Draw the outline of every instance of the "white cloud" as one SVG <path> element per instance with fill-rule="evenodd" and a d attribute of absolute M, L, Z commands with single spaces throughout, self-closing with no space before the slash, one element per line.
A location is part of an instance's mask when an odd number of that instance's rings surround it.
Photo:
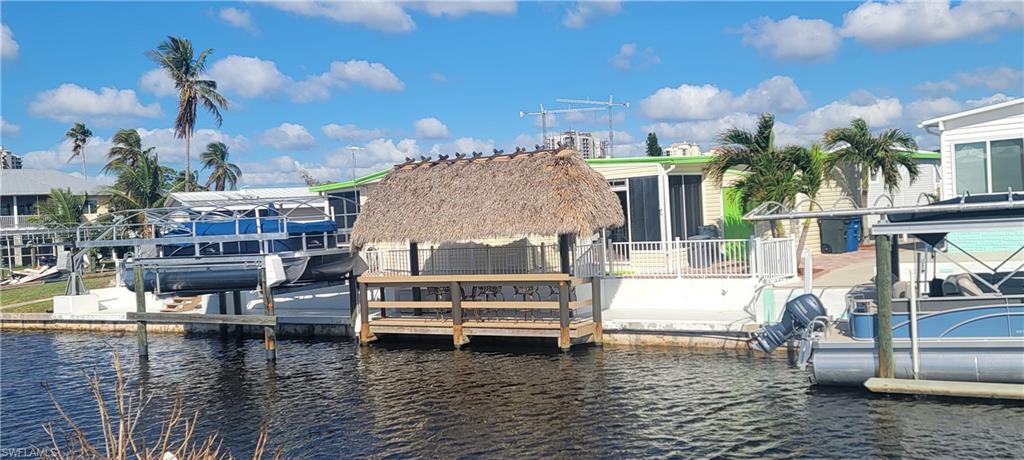
<path fill-rule="evenodd" d="M 575 3 L 569 10 L 567 10 L 562 22 L 565 27 L 574 28 L 583 28 L 591 20 L 601 16 L 612 16 L 621 12 L 621 5 L 619 1 L 605 1 L 583 1 Z"/>
<path fill-rule="evenodd" d="M 1014 99 L 1016 98 L 1001 93 L 997 93 L 987 97 L 977 99 L 967 100 L 964 105 L 968 108 L 973 108 L 986 106 L 1001 103 Z"/>
<path fill-rule="evenodd" d="M 482 152 L 486 154 L 492 153 L 496 146 L 496 142 L 491 139 L 480 139 L 469 137 L 463 137 L 457 139 L 450 143 L 436 144 L 432 146 L 430 153 L 436 155 L 453 155 L 458 152 L 468 154 L 475 152 Z"/>
<path fill-rule="evenodd" d="M 449 137 L 449 132 L 447 126 L 438 119 L 433 117 L 419 119 L 414 124 L 416 136 L 420 138 L 431 139 L 441 139 Z"/>
<path fill-rule="evenodd" d="M 81 121 L 103 125 L 107 125 L 121 121 L 143 117 L 148 118 L 161 116 L 160 106 L 156 103 L 144 105 L 137 98 L 135 91 L 106 87 L 101 88 L 98 93 L 74 84 L 66 83 L 56 88 L 40 92 L 29 105 L 29 113 L 38 117 L 44 117 L 67 123 Z"/>
<path fill-rule="evenodd" d="M 366 143 L 363 148 L 355 153 L 356 159 L 356 175 L 362 175 L 379 171 L 396 164 L 405 162 L 405 158 L 417 158 L 422 152 L 416 140 L 412 139 L 403 139 L 396 143 L 393 139 L 378 138 Z M 346 171 L 352 170 L 352 152 L 342 149 L 334 153 L 330 154 L 326 157 L 327 166 L 340 168 Z M 347 178 L 351 175 L 349 171 L 345 176 Z"/>
<path fill-rule="evenodd" d="M 373 63 L 362 60 L 350 60 L 345 62 L 337 61 L 333 62 L 330 67 L 330 75 L 338 81 L 363 86 L 382 91 L 399 91 L 404 90 L 405 86 L 387 67 L 380 63 Z"/>
<path fill-rule="evenodd" d="M 256 57 L 230 55 L 215 62 L 209 69 L 209 74 L 218 84 L 218 88 L 226 92 L 231 92 L 243 97 L 251 98 L 267 96 L 284 88 L 291 84 L 290 78 L 281 73 L 274 62 Z"/>
<path fill-rule="evenodd" d="M 416 24 L 406 11 L 397 2 L 385 1 L 353 1 L 345 2 L 311 1 L 305 2 L 291 1 L 270 2 L 269 5 L 282 10 L 310 17 L 321 17 L 345 24 L 359 24 L 374 30 L 391 33 L 410 32 L 416 28 Z"/>
<path fill-rule="evenodd" d="M 152 94 L 159 97 L 164 97 L 178 94 L 174 82 L 167 74 L 165 70 L 158 68 L 149 71 L 143 74 L 139 81 L 139 86 L 141 90 Z"/>
<path fill-rule="evenodd" d="M 384 136 L 384 130 L 380 129 L 367 129 L 361 128 L 353 124 L 339 124 L 331 123 L 321 127 L 321 131 L 329 138 L 336 140 L 365 140 Z"/>
<path fill-rule="evenodd" d="M 949 1 L 900 1 L 885 3 L 868 1 L 845 14 L 841 34 L 878 48 L 889 48 L 942 42 L 980 35 L 991 35 L 997 31 L 1020 28 L 1024 23 L 1024 3 L 1017 1 L 963 1 L 954 6 Z"/>
<path fill-rule="evenodd" d="M 212 64 L 209 75 L 218 82 L 218 87 L 224 91 L 248 98 L 267 97 L 284 92 L 295 102 L 306 102 L 327 99 L 333 87 L 345 88 L 352 85 L 361 86 L 380 91 L 402 91 L 405 87 L 404 83 L 382 63 L 359 60 L 339 61 L 332 62 L 328 71 L 318 75 L 312 75 L 301 81 L 297 81 L 281 72 L 275 62 L 257 57 L 230 55 Z"/>
<path fill-rule="evenodd" d="M 621 70 L 640 69 L 646 68 L 660 63 L 660 57 L 655 54 L 653 48 L 647 47 L 641 52 L 635 43 L 628 43 L 621 46 L 618 53 L 612 57 L 610 61 L 613 67 Z"/>
<path fill-rule="evenodd" d="M 1019 91 L 1024 89 L 1024 73 L 1020 69 L 1016 69 L 1005 66 L 1001 66 L 996 68 L 979 68 L 972 72 L 959 72 L 954 76 L 961 84 L 972 87 L 983 86 L 992 90 L 1004 90 L 1015 89 Z"/>
<path fill-rule="evenodd" d="M 734 112 L 746 112 L 767 111 L 779 113 L 788 112 L 806 107 L 807 101 L 792 79 L 784 76 L 776 76 L 760 83 L 757 87 L 748 90 L 736 98 L 731 92 L 709 84 L 699 86 L 684 84 L 676 88 L 662 88 L 640 102 L 640 107 L 643 113 L 650 118 L 670 120 L 687 120 L 710 119 Z"/>
<path fill-rule="evenodd" d="M 942 80 L 938 81 L 926 81 L 915 86 L 915 90 L 925 93 L 933 94 L 940 93 L 951 93 L 956 91 L 959 87 L 957 84 L 949 80 Z"/>
<path fill-rule="evenodd" d="M 434 17 L 439 17 L 446 16 L 450 18 L 459 18 L 470 14 L 477 13 L 499 15 L 508 15 L 515 14 L 517 10 L 517 5 L 515 1 L 500 1 L 492 0 L 472 1 L 463 0 L 459 1 L 436 1 L 409 3 L 408 7 L 422 10 Z"/>
<path fill-rule="evenodd" d="M 220 10 L 218 14 L 219 18 L 230 26 L 243 29 L 251 33 L 257 33 L 258 29 L 252 21 L 251 12 L 232 7 L 227 7 Z"/>
<path fill-rule="evenodd" d="M 277 150 L 307 150 L 317 145 L 314 138 L 302 125 L 284 122 L 277 127 L 269 129 L 262 134 L 259 141 Z"/>
<path fill-rule="evenodd" d="M 176 137 L 172 128 L 153 129 L 137 128 L 144 147 L 155 147 L 161 164 L 179 167 L 183 163 L 185 145 L 183 140 Z M 229 148 L 234 158 L 248 148 L 248 140 L 242 135 L 230 135 L 214 129 L 199 129 L 194 132 L 191 143 L 193 169 L 198 169 L 198 152 L 202 151 L 210 142 L 224 142 Z M 26 167 L 37 169 L 61 169 L 65 168 L 78 169 L 75 165 L 67 165 L 67 160 L 71 155 L 71 141 L 64 140 L 49 149 L 29 152 L 24 157 Z M 107 138 L 96 136 L 89 139 L 85 148 L 86 162 L 91 165 L 100 166 L 106 163 L 106 155 L 112 145 L 111 141 Z"/>
<path fill-rule="evenodd" d="M 442 82 L 447 82 L 448 79 L 446 75 L 442 73 L 436 72 L 432 73 L 431 72 L 431 77 L 434 81 L 444 83 Z"/>
<path fill-rule="evenodd" d="M 657 123 L 644 126 L 644 130 L 648 132 L 655 132 L 663 144 L 674 141 L 686 141 L 700 144 L 703 151 L 707 151 L 718 145 L 716 139 L 723 130 L 735 127 L 742 129 L 753 130 L 756 126 L 758 119 L 758 115 L 747 113 L 731 113 L 717 119 L 709 120 L 692 121 L 677 123 Z M 794 125 L 776 119 L 774 127 L 777 145 L 805 144 L 813 141 L 820 137 L 821 133 L 808 132 Z"/>
<path fill-rule="evenodd" d="M 302 163 L 287 155 L 281 155 L 259 162 L 244 162 L 238 164 L 243 172 L 241 184 L 248 186 L 306 186 L 300 174 L 300 168 L 307 171 L 315 178 L 322 181 L 336 181 L 347 177 L 346 172 L 339 168 L 327 166 L 316 162 Z"/>
<path fill-rule="evenodd" d="M 774 58 L 782 60 L 803 60 L 818 59 L 831 56 L 837 51 L 841 44 L 841 38 L 837 30 L 830 22 L 819 19 L 804 19 L 797 16 L 792 16 L 778 21 L 765 17 L 759 18 L 744 25 L 739 31 L 743 36 L 742 43 L 767 52 Z"/>
<path fill-rule="evenodd" d="M 16 124 L 11 123 L 0 116 L 0 135 L 5 136 L 14 136 L 19 134 L 21 130 L 21 126 Z"/>
<path fill-rule="evenodd" d="M 906 112 L 911 121 L 918 123 L 924 120 L 961 111 L 963 105 L 949 97 L 940 97 L 938 98 L 932 98 L 916 100 L 911 102 L 906 105 Z"/>
<path fill-rule="evenodd" d="M 13 59 L 17 57 L 19 52 L 20 47 L 14 38 L 14 34 L 6 24 L 2 24 L 0 27 L 0 59 Z"/>
<path fill-rule="evenodd" d="M 522 147 L 532 151 L 535 146 L 543 146 L 542 136 L 539 134 L 518 134 L 513 140 L 511 144 L 506 145 L 505 150 L 508 151 L 513 151 L 518 147 Z"/>
<path fill-rule="evenodd" d="M 894 97 L 886 98 L 877 98 L 864 92 L 854 94 L 846 100 L 835 101 L 796 118 L 795 125 L 800 127 L 801 131 L 820 134 L 831 128 L 849 125 L 850 121 L 856 118 L 864 118 L 870 126 L 881 127 L 890 126 L 898 122 L 903 115 L 903 106 L 899 99 Z"/>

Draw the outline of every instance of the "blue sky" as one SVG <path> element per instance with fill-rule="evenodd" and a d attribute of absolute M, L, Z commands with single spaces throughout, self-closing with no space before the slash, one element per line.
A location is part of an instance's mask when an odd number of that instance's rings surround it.
<path fill-rule="evenodd" d="M 187 37 L 199 48 L 215 48 L 207 70 L 233 104 L 219 129 L 205 113 L 200 115 L 192 155 L 212 140 L 226 141 L 249 186 L 298 184 L 300 166 L 324 181 L 348 179 L 352 173 L 350 146 L 357 146 L 357 174 L 375 171 L 407 156 L 529 146 L 540 142 L 539 122 L 519 117 L 518 111 L 560 107 L 555 98 L 617 98 L 633 106 L 616 114 L 616 155 L 640 155 L 645 134 L 655 130 L 664 144 L 687 139 L 710 149 L 716 132 L 731 125 L 749 127 L 758 112 L 776 112 L 781 142 L 812 143 L 824 130 L 863 115 L 875 127 L 897 126 L 913 132 L 923 147 L 934 147 L 937 139 L 915 127 L 923 119 L 1022 95 L 1024 58 L 1024 6 L 1019 2 L 910 3 L 780 2 L 673 3 L 599 2 L 562 3 L 464 2 L 430 3 L 354 2 L 219 3 L 89 2 L 59 3 L 2 2 L 1 110 L 3 147 L 25 156 L 27 166 L 80 172 L 80 165 L 65 163 L 70 150 L 60 137 L 73 121 L 84 121 L 97 135 L 86 150 L 91 173 L 98 174 L 112 134 L 118 128 L 139 128 L 146 145 L 157 146 L 163 160 L 180 167 L 184 145 L 170 133 L 177 102 L 166 81 L 144 54 L 168 35 Z M 577 127 L 606 137 L 607 124 L 601 113 L 553 119 L 552 131 Z"/>

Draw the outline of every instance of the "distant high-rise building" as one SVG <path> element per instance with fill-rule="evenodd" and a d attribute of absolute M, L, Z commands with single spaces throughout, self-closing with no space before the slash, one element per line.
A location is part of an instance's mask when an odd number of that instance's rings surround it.
<path fill-rule="evenodd" d="M 687 142 L 676 142 L 665 148 L 664 153 L 668 156 L 700 156 L 702 153 L 699 144 Z"/>
<path fill-rule="evenodd" d="M 602 158 L 606 157 L 608 150 L 608 141 L 596 138 L 589 132 L 582 132 L 574 130 L 571 130 L 561 133 L 549 136 L 545 141 L 545 147 L 549 149 L 553 149 L 557 147 L 560 142 L 563 148 L 571 148 L 575 150 L 584 158 Z"/>
<path fill-rule="evenodd" d="M 22 169 L 22 157 L 14 154 L 10 151 L 0 147 L 0 166 L 3 169 Z"/>

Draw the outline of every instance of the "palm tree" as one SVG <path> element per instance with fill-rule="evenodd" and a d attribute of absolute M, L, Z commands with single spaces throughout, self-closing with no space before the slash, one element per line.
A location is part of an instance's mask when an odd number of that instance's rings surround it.
<path fill-rule="evenodd" d="M 196 123 L 197 109 L 200 105 L 213 116 L 219 128 L 222 123 L 221 109 L 227 109 L 229 103 L 217 90 L 216 81 L 205 79 L 204 72 L 206 61 L 214 49 L 206 49 L 196 56 L 193 51 L 191 40 L 170 36 L 153 50 L 146 52 L 147 56 L 163 68 L 174 83 L 179 95 L 178 111 L 175 121 L 175 133 L 177 137 L 185 139 L 185 164 L 186 186 L 192 183 L 190 160 L 190 143 Z M 192 190 L 188 187 L 185 191 Z"/>
<path fill-rule="evenodd" d="M 143 156 L 154 155 L 155 147 L 151 147 L 143 149 L 140 137 L 136 129 L 121 129 L 116 132 L 112 138 L 113 145 L 109 150 L 107 154 L 107 162 L 102 171 L 106 173 L 110 173 L 114 171 L 117 165 L 122 165 L 133 166 L 139 162 Z"/>
<path fill-rule="evenodd" d="M 775 145 L 774 118 L 772 114 L 765 113 L 760 116 L 756 129 L 752 132 L 733 127 L 722 131 L 718 136 L 718 141 L 721 145 L 716 156 L 703 168 L 709 178 L 719 185 L 729 170 L 742 170 L 746 173 L 731 185 L 738 193 L 745 212 L 760 204 L 771 201 L 792 207 L 798 194 L 807 194 L 814 188 L 820 187 L 821 171 L 817 168 L 810 150 L 804 147 L 793 145 L 780 148 Z M 776 224 L 772 222 L 771 229 L 773 236 L 777 235 Z"/>
<path fill-rule="evenodd" d="M 235 189 L 238 181 L 242 173 L 239 167 L 232 163 L 228 162 L 229 153 L 228 148 L 223 142 L 214 142 L 208 144 L 205 151 L 201 155 L 201 160 L 203 163 L 203 170 L 211 169 L 205 184 L 207 188 L 214 184 L 214 190 L 223 191 L 229 186 L 231 190 Z"/>
<path fill-rule="evenodd" d="M 87 179 L 87 168 L 84 148 L 93 134 L 82 122 L 78 122 L 65 132 L 64 137 L 72 142 L 72 154 L 67 161 L 69 163 L 76 157 L 80 156 L 82 161 L 83 171 L 83 178 Z"/>
<path fill-rule="evenodd" d="M 38 215 L 31 217 L 33 221 L 47 228 L 56 229 L 76 227 L 82 222 L 86 209 L 86 196 L 73 194 L 69 188 L 63 189 L 52 189 L 48 198 L 38 204 Z"/>
<path fill-rule="evenodd" d="M 115 164 L 112 169 L 119 177 L 113 186 L 104 188 L 110 196 L 111 207 L 115 210 L 122 210 L 143 209 L 161 206 L 168 191 L 168 185 L 165 168 L 160 166 L 155 155 L 143 155 L 134 165 L 122 164 Z"/>
<path fill-rule="evenodd" d="M 198 171 L 193 171 L 190 173 L 185 170 L 178 171 L 169 168 L 170 178 L 168 184 L 168 193 L 188 191 L 205 191 L 208 189 L 197 182 Z"/>
<path fill-rule="evenodd" d="M 829 162 L 829 170 L 838 165 L 842 165 L 850 167 L 859 174 L 859 184 L 861 188 L 861 206 L 866 206 L 868 179 L 873 174 L 881 174 L 888 194 L 898 190 L 902 168 L 907 170 L 911 183 L 915 182 L 919 174 L 918 168 L 909 151 L 917 150 L 917 143 L 911 135 L 897 128 L 889 128 L 874 136 L 871 132 L 866 121 L 860 117 L 851 121 L 850 127 L 829 129 L 824 135 L 823 147 L 831 152 Z"/>

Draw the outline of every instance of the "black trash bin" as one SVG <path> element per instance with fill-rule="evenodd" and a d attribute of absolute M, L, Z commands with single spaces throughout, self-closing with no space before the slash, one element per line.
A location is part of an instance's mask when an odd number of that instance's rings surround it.
<path fill-rule="evenodd" d="M 706 243 L 700 244 L 689 245 L 687 257 L 689 267 L 694 268 L 704 268 L 718 263 L 723 260 L 722 247 L 721 241 L 710 241 L 712 240 L 720 240 L 717 226 L 711 225 L 698 227 L 697 234 L 689 237 L 687 241 L 707 241 Z"/>
<path fill-rule="evenodd" d="M 861 217 L 853 217 L 851 218 L 822 218 L 818 220 L 820 238 L 821 252 L 828 254 L 836 254 L 856 251 L 860 239 L 861 229 Z"/>

